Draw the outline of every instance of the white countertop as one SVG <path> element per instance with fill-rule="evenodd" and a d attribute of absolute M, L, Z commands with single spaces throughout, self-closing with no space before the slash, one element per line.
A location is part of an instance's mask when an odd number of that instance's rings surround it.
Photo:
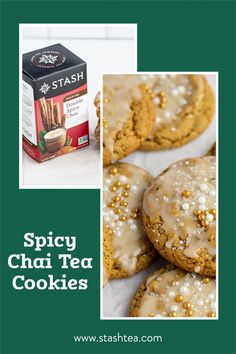
<path fill-rule="evenodd" d="M 94 136 L 94 130 L 97 123 L 96 111 L 93 104 L 94 98 L 99 89 L 101 72 L 119 72 L 132 71 L 136 70 L 136 45 L 134 40 L 130 39 L 125 39 L 121 40 L 117 39 L 110 40 L 98 39 L 97 40 L 87 39 L 80 40 L 74 39 L 67 40 L 45 39 L 24 39 L 22 42 L 22 53 L 47 46 L 59 42 L 86 61 L 87 62 L 88 78 L 89 108 L 90 142 L 89 146 L 48 161 L 39 164 L 23 151 L 22 156 L 22 188 L 83 188 L 87 187 L 100 188 L 100 151 Z"/>

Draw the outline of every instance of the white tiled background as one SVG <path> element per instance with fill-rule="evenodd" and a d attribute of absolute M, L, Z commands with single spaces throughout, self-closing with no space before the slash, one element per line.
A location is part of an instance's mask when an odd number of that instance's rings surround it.
<path fill-rule="evenodd" d="M 30 39 L 34 38 L 41 39 L 77 39 L 105 39 L 109 40 L 118 39 L 125 39 L 129 40 L 135 38 L 134 28 L 130 27 L 124 27 L 113 25 L 112 26 L 106 25 L 98 25 L 100 26 L 92 25 L 68 25 L 64 27 L 57 25 L 50 27 L 45 24 L 37 27 L 24 27 L 22 33 L 24 39 Z"/>

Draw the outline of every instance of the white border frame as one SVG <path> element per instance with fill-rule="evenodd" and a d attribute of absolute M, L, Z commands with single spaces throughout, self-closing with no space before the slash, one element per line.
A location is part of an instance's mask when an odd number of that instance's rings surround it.
<path fill-rule="evenodd" d="M 83 24 L 63 23 L 48 24 L 46 23 L 20 23 L 19 26 L 19 89 L 19 189 L 101 189 L 102 185 L 102 150 L 100 150 L 100 174 L 99 179 L 100 181 L 99 186 L 87 185 L 82 186 L 74 185 L 69 186 L 59 185 L 55 186 L 49 185 L 36 186 L 32 185 L 23 185 L 23 157 L 22 134 L 22 92 L 21 88 L 22 80 L 22 53 L 23 55 L 22 46 L 23 37 L 22 35 L 23 27 L 36 27 L 40 26 L 55 27 L 59 26 L 70 27 L 76 26 L 77 27 L 98 27 L 102 26 L 117 27 L 119 26 L 124 27 L 132 27 L 134 30 L 134 72 L 137 71 L 137 23 L 111 23 L 113 24 L 105 23 L 87 23 Z M 95 38 L 98 40 L 104 39 L 105 40 L 111 40 L 106 38 Z M 89 38 L 84 38 L 81 40 L 89 40 Z M 73 40 L 77 40 L 74 37 Z M 42 40 L 47 40 L 46 38 Z"/>
<path fill-rule="evenodd" d="M 100 281 L 100 320 L 136 320 L 140 321 L 145 320 L 158 320 L 156 321 L 171 320 L 183 321 L 190 320 L 199 320 L 203 321 L 208 320 L 212 321 L 219 320 L 219 271 L 218 267 L 219 263 L 219 221 L 217 218 L 216 229 L 216 293 L 216 301 L 217 315 L 215 318 L 191 317 L 179 317 L 173 318 L 165 317 L 161 318 L 145 317 L 104 317 L 103 314 L 103 255 L 102 247 L 103 245 L 102 239 L 103 229 L 103 183 L 101 184 L 100 201 L 100 211 L 101 209 L 100 218 Z M 195 74 L 199 75 L 202 74 L 204 75 L 211 74 L 215 75 L 216 80 L 215 103 L 216 129 L 216 192 L 216 205 L 217 215 L 219 215 L 219 207 L 218 209 L 219 204 L 218 200 L 219 196 L 219 185 L 218 156 L 218 147 L 219 135 L 218 131 L 219 121 L 219 72 L 213 71 L 203 71 L 205 72 L 198 71 L 192 72 L 194 71 L 185 72 L 187 71 L 159 71 L 141 72 L 142 71 L 135 73 L 140 75 L 153 74 Z M 116 75 L 122 74 L 123 73 L 119 73 L 105 72 L 101 74 L 101 89 L 103 85 L 103 75 L 107 74 Z M 100 145 L 102 153 L 103 151 L 103 134 L 101 134 L 101 140 Z M 103 116 L 103 106 L 101 106 L 101 116 Z M 101 103 L 103 99 L 102 94 L 102 88 L 101 91 Z M 135 74 L 130 72 L 129 72 L 124 73 L 125 74 Z M 101 128 L 102 131 L 102 125 Z"/>

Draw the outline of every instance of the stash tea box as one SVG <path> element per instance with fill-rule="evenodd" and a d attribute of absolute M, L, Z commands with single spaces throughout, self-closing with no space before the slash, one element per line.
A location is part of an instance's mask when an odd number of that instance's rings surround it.
<path fill-rule="evenodd" d="M 22 121 L 23 149 L 36 161 L 41 162 L 56 157 L 85 146 L 89 144 L 87 88 L 87 80 L 86 63 L 80 58 L 60 44 L 56 44 L 23 55 L 22 109 Z"/>

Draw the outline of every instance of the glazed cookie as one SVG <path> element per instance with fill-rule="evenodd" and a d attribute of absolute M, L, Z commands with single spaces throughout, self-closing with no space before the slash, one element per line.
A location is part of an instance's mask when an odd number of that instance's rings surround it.
<path fill-rule="evenodd" d="M 103 285 L 104 287 L 108 285 L 109 280 L 111 276 L 113 264 L 113 258 L 112 239 L 112 235 L 109 229 L 104 225 L 103 226 Z"/>
<path fill-rule="evenodd" d="M 215 142 L 209 151 L 208 151 L 207 155 L 214 156 L 216 156 L 216 144 Z"/>
<path fill-rule="evenodd" d="M 163 268 L 155 272 L 146 279 L 140 286 L 135 295 L 131 304 L 130 315 L 132 317 L 153 317 L 157 318 L 164 317 L 170 317 L 174 318 L 179 317 L 203 317 L 216 318 L 216 284 L 215 279 L 200 276 L 195 273 L 188 273 L 178 268 L 171 266 L 168 267 Z"/>
<path fill-rule="evenodd" d="M 141 213 L 143 194 L 146 186 L 153 178 L 144 170 L 131 164 L 123 163 L 116 163 L 104 169 L 104 186 L 103 190 L 104 204 L 104 210 L 103 214 L 105 227 L 105 234 L 108 231 L 112 237 L 110 248 L 113 251 L 109 253 L 112 260 L 112 265 L 111 278 L 121 278 L 130 276 L 142 270 L 151 264 L 157 258 L 157 252 L 146 236 L 142 223 L 142 218 Z"/>
<path fill-rule="evenodd" d="M 140 147 L 141 140 L 148 136 L 152 129 L 155 115 L 155 107 L 153 103 L 152 94 L 148 86 L 141 81 L 139 75 L 104 75 L 103 102 L 103 157 L 104 165 L 106 166 L 123 158 Z"/>
<path fill-rule="evenodd" d="M 205 77 L 201 75 L 172 74 L 164 75 L 156 75 L 154 80 L 148 75 L 142 75 L 143 79 L 151 88 L 154 96 L 153 100 L 156 106 L 156 117 L 152 133 L 146 139 L 142 139 L 142 149 L 147 150 L 155 150 L 172 148 L 180 146 L 190 141 L 195 138 L 208 126 L 212 119 L 214 111 L 214 95 Z"/>
<path fill-rule="evenodd" d="M 187 159 L 179 161 L 173 164 L 159 176 L 158 176 L 144 194 L 143 207 L 143 218 L 146 231 L 152 243 L 163 257 L 185 270 L 198 273 L 205 276 L 215 276 L 216 266 L 216 176 L 215 157 L 207 156 L 208 157 Z"/>

